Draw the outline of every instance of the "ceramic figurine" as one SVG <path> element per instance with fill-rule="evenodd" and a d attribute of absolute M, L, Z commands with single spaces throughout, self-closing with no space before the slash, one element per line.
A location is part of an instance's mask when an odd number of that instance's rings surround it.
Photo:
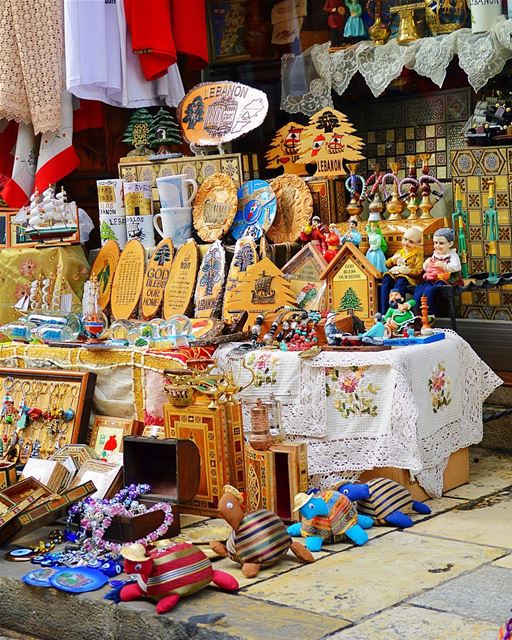
<path fill-rule="evenodd" d="M 484 212 L 484 233 L 486 253 L 489 261 L 489 273 L 488 280 L 491 282 L 497 282 L 499 278 L 497 268 L 497 246 L 498 232 L 497 213 L 494 207 L 494 183 L 489 183 L 488 208 Z M 460 250 L 460 240 L 459 242 L 459 252 Z M 464 272 L 461 274 L 464 276 Z"/>
<path fill-rule="evenodd" d="M 417 285 L 421 280 L 424 259 L 422 245 L 422 230 L 416 227 L 410 227 L 406 229 L 402 238 L 402 248 L 386 261 L 385 265 L 389 270 L 383 277 L 380 294 L 381 312 L 385 313 L 388 308 L 389 294 L 392 289 L 397 289 L 404 298 L 408 285 Z"/>
<path fill-rule="evenodd" d="M 460 256 L 462 269 L 461 272 L 463 278 L 468 278 L 468 269 L 467 246 L 466 232 L 468 227 L 468 213 L 462 209 L 462 199 L 460 186 L 457 182 L 455 186 L 455 210 L 452 216 L 452 225 L 454 232 L 457 232 L 457 248 Z M 485 226 L 487 212 L 484 212 L 484 228 Z M 489 188 L 489 197 L 490 199 L 492 183 Z M 491 200 L 489 199 L 489 205 L 491 205 Z M 496 249 L 495 242 L 494 244 L 494 249 Z"/>
<path fill-rule="evenodd" d="M 326 248 L 325 236 L 326 226 L 321 223 L 320 217 L 314 215 L 311 222 L 311 225 L 307 225 L 300 233 L 300 238 L 302 242 L 310 242 L 318 248 L 322 254 L 325 252 Z"/>
<path fill-rule="evenodd" d="M 374 324 L 371 328 L 360 335 L 361 341 L 364 344 L 378 346 L 383 344 L 385 333 L 386 327 L 385 329 L 384 318 L 381 313 L 377 313 L 374 317 Z"/>
<path fill-rule="evenodd" d="M 350 217 L 348 221 L 347 230 L 341 237 L 340 241 L 342 246 L 346 242 L 352 242 L 358 248 L 362 239 L 362 235 L 357 229 L 358 220 L 354 217 Z"/>
<path fill-rule="evenodd" d="M 327 344 L 331 346 L 337 346 L 341 344 L 342 335 L 337 328 L 335 324 L 336 313 L 332 312 L 329 312 L 326 317 L 326 320 L 324 328 Z"/>
<path fill-rule="evenodd" d="M 330 31 L 331 47 L 338 47 L 342 45 L 343 41 L 343 32 L 345 24 L 347 11 L 343 0 L 326 0 L 322 10 L 330 14 L 328 15 L 327 21 Z"/>
<path fill-rule="evenodd" d="M 368 235 L 369 247 L 366 254 L 366 258 L 382 273 L 387 272 L 386 263 L 385 252 L 387 248 L 387 243 L 380 228 L 380 216 L 376 213 L 371 213 L 368 219 L 368 223 L 366 227 L 366 231 Z"/>
<path fill-rule="evenodd" d="M 454 247 L 454 231 L 449 228 L 442 228 L 435 231 L 433 236 L 434 250 L 433 255 L 423 263 L 424 274 L 423 277 L 424 282 L 416 286 L 414 294 L 414 300 L 419 308 L 422 295 L 426 296 L 429 309 L 434 315 L 436 314 L 435 303 L 435 288 L 448 284 L 456 285 L 462 282 L 460 274 L 461 270 L 461 264 L 460 259 Z"/>
<path fill-rule="evenodd" d="M 325 240 L 327 247 L 326 251 L 322 254 L 327 263 L 331 262 L 337 254 L 340 247 L 340 236 L 336 226 L 333 222 L 329 226 L 329 233 L 325 236 Z"/>
<path fill-rule="evenodd" d="M 396 289 L 391 289 L 389 296 L 389 307 L 384 317 L 386 333 L 389 336 L 397 335 L 412 325 L 415 321 L 416 317 L 412 310 L 416 305 L 415 300 L 406 301 L 404 296 Z"/>
<path fill-rule="evenodd" d="M 367 36 L 366 31 L 362 17 L 362 7 L 357 0 L 352 1 L 350 0 L 345 0 L 345 4 L 350 14 L 346 22 L 344 30 L 344 38 L 363 39 Z"/>

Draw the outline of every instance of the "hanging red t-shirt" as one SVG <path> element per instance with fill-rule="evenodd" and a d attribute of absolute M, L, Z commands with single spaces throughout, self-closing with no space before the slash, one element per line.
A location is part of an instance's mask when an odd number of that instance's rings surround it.
<path fill-rule="evenodd" d="M 206 22 L 205 0 L 171 0 L 171 24 L 177 51 L 188 57 L 188 63 L 191 68 L 198 69 L 206 67 L 208 63 L 207 31 Z"/>

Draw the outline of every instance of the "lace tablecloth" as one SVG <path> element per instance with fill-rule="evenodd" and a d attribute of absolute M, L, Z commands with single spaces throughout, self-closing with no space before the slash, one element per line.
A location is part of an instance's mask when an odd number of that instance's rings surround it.
<path fill-rule="evenodd" d="M 404 46 L 398 45 L 394 39 L 382 46 L 376 46 L 373 42 L 365 41 L 337 52 L 329 53 L 330 43 L 315 45 L 299 56 L 288 54 L 282 58 L 282 89 L 281 108 L 289 113 L 299 112 L 310 115 L 327 106 L 333 106 L 331 92 L 332 88 L 340 95 L 345 92 L 353 76 L 359 71 L 375 97 L 379 96 L 393 80 L 399 76 L 404 67 L 430 79 L 440 87 L 444 82 L 448 66 L 454 56 L 458 56 L 459 64 L 468 76 L 469 82 L 475 91 L 479 90 L 493 77 L 502 71 L 506 63 L 512 56 L 512 21 L 501 17 L 491 31 L 473 35 L 470 29 L 462 29 L 446 35 L 424 38 Z"/>
<path fill-rule="evenodd" d="M 289 440 L 307 440 L 309 472 L 315 485 L 326 488 L 337 482 L 357 477 L 363 470 L 388 466 L 409 469 L 430 496 L 441 496 L 444 471 L 451 453 L 482 440 L 482 402 L 502 382 L 461 337 L 446 330 L 446 339 L 432 344 L 399 348 L 381 352 L 323 352 L 314 359 L 301 359 L 297 353 L 261 350 L 244 353 L 245 364 L 254 374 L 254 383 L 240 394 L 244 412 L 244 424 L 249 427 L 250 409 L 257 399 L 270 400 L 272 395 L 281 402 L 283 428 Z M 226 345 L 218 350 L 216 356 L 221 367 L 232 370 L 236 379 L 247 384 L 252 376 L 241 366 L 235 345 Z"/>

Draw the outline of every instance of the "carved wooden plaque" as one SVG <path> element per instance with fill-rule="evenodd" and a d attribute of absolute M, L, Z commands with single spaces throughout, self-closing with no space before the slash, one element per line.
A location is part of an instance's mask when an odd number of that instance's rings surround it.
<path fill-rule="evenodd" d="M 226 263 L 225 250 L 219 239 L 211 245 L 204 256 L 199 269 L 195 293 L 195 318 L 201 318 L 218 316 L 222 303 L 222 297 L 225 281 L 225 271 Z"/>
<path fill-rule="evenodd" d="M 145 266 L 145 250 L 142 244 L 137 240 L 129 240 L 121 254 L 115 274 L 112 286 L 111 303 L 112 314 L 116 320 L 121 319 L 128 319 L 136 309 L 142 290 L 144 278 Z"/>
<path fill-rule="evenodd" d="M 152 255 L 145 272 L 141 305 L 143 317 L 147 319 L 155 317 L 161 305 L 164 295 L 164 291 L 169 278 L 173 257 L 173 244 L 171 239 L 167 238 L 162 240 L 157 246 Z"/>
<path fill-rule="evenodd" d="M 268 111 L 268 100 L 266 95 L 263 91 L 238 83 L 230 81 L 221 81 L 209 83 L 201 83 L 188 92 L 178 106 L 177 112 L 185 140 L 189 143 L 201 146 L 215 146 L 239 138 L 262 124 Z"/>
<path fill-rule="evenodd" d="M 233 313 L 229 314 L 226 310 L 232 299 L 236 294 L 240 279 L 247 269 L 258 261 L 258 255 L 255 240 L 251 237 L 242 237 L 236 243 L 234 253 L 227 276 L 224 297 L 222 318 L 225 322 L 236 323 L 240 317 L 241 313 L 237 314 Z"/>
<path fill-rule="evenodd" d="M 164 292 L 163 316 L 166 320 L 177 314 L 186 314 L 191 302 L 194 291 L 199 259 L 198 249 L 194 240 L 190 239 L 180 247 L 175 257 L 171 268 L 167 285 Z"/>
<path fill-rule="evenodd" d="M 106 308 L 110 301 L 113 280 L 119 260 L 120 254 L 119 246 L 115 240 L 108 240 L 103 246 L 97 256 L 91 270 L 91 278 L 94 274 L 99 283 L 99 303 L 102 310 Z"/>
<path fill-rule="evenodd" d="M 194 202 L 193 217 L 194 226 L 200 238 L 205 242 L 213 242 L 220 239 L 230 228 L 236 213 L 238 200 L 236 187 L 231 177 L 225 174 L 215 173 L 205 180 L 200 187 Z"/>
<path fill-rule="evenodd" d="M 272 225 L 267 232 L 267 237 L 271 242 L 278 243 L 295 242 L 298 238 L 303 227 L 309 223 L 313 210 L 313 198 L 308 186 L 304 179 L 298 176 L 285 174 L 270 181 L 271 186 L 276 195 L 277 205 L 277 212 Z"/>

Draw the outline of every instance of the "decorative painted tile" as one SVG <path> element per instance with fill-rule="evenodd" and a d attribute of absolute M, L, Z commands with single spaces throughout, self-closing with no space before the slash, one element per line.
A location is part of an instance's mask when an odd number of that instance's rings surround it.
<path fill-rule="evenodd" d="M 425 151 L 425 140 L 417 140 L 416 143 L 416 152 L 419 153 L 424 153 Z"/>
<path fill-rule="evenodd" d="M 425 138 L 426 128 L 423 126 L 416 126 L 415 129 L 415 136 L 417 141 Z"/>
<path fill-rule="evenodd" d="M 414 140 L 415 136 L 415 134 L 414 127 L 407 127 L 406 130 L 406 139 L 409 140 Z"/>
<path fill-rule="evenodd" d="M 436 136 L 442 137 L 446 136 L 446 126 L 443 124 L 437 124 L 436 127 Z"/>
<path fill-rule="evenodd" d="M 426 152 L 430 152 L 432 153 L 436 151 L 436 140 L 432 138 L 427 138 L 425 141 L 425 150 Z"/>
<path fill-rule="evenodd" d="M 380 130 L 376 132 L 376 137 L 377 143 L 384 143 L 386 139 L 386 135 L 385 130 Z"/>
<path fill-rule="evenodd" d="M 414 154 L 416 151 L 416 144 L 414 140 L 410 141 L 409 139 L 406 143 L 406 153 L 409 154 Z"/>

